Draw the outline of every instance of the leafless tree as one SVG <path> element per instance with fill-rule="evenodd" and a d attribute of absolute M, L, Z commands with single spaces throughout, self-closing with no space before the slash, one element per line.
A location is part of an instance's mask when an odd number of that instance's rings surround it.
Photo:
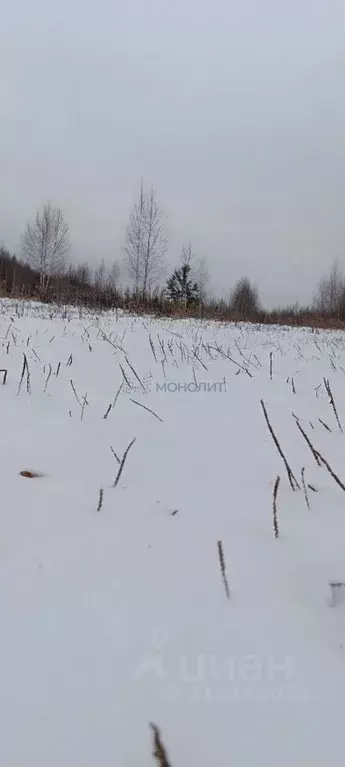
<path fill-rule="evenodd" d="M 143 183 L 141 183 L 139 200 L 133 206 L 131 210 L 128 224 L 126 230 L 125 237 L 124 254 L 129 275 L 132 282 L 137 298 L 139 293 L 142 275 L 144 239 L 145 221 L 146 197 L 144 192 Z"/>
<path fill-rule="evenodd" d="M 250 280 L 246 278 L 241 278 L 236 284 L 231 296 L 230 302 L 232 310 L 236 312 L 242 319 L 247 319 L 254 318 L 260 306 L 259 296 L 257 287 L 251 284 Z"/>
<path fill-rule="evenodd" d="M 120 275 L 120 271 L 119 264 L 115 261 L 110 268 L 108 273 L 107 280 L 107 287 L 109 291 L 114 292 L 116 289 L 118 285 Z"/>
<path fill-rule="evenodd" d="M 43 296 L 46 293 L 52 276 L 63 272 L 66 262 L 66 257 L 70 250 L 69 229 L 61 209 L 48 202 L 44 206 L 42 211 L 38 210 L 34 219 L 28 223 L 22 241 L 22 253 L 26 262 L 39 273 L 40 283 L 40 292 Z"/>
<path fill-rule="evenodd" d="M 143 259 L 143 271 L 142 292 L 145 297 L 147 293 L 158 280 L 162 273 L 162 269 L 165 255 L 167 251 L 167 241 L 164 229 L 164 216 L 156 197 L 154 190 L 152 188 L 146 200 L 146 218 L 144 248 Z"/>
<path fill-rule="evenodd" d="M 142 183 L 138 202 L 132 208 L 125 236 L 124 254 L 129 274 L 137 297 L 141 294 L 145 297 L 161 275 L 165 256 L 167 249 L 167 242 L 164 229 L 164 216 L 156 197 L 155 190 L 145 191 Z"/>
<path fill-rule="evenodd" d="M 345 286 L 345 280 L 344 276 L 340 270 L 336 261 L 332 267 L 328 276 L 323 277 L 320 281 L 314 299 L 314 306 L 316 310 L 324 314 L 329 314 L 337 318 L 342 319 L 341 315 L 343 314 L 344 308 Z"/>
<path fill-rule="evenodd" d="M 94 273 L 93 279 L 95 288 L 97 293 L 99 293 L 103 291 L 105 287 L 106 283 L 106 268 L 105 263 L 103 258 L 99 266 L 95 268 Z"/>
<path fill-rule="evenodd" d="M 187 265 L 191 267 L 192 267 L 192 265 L 193 255 L 191 242 L 189 242 L 187 246 L 183 245 L 181 255 L 181 260 L 182 266 L 186 266 Z"/>
<path fill-rule="evenodd" d="M 199 304 L 200 316 L 202 313 L 202 308 L 205 304 L 207 299 L 207 285 L 209 281 L 209 273 L 207 268 L 206 263 L 204 258 L 200 258 L 197 262 L 195 273 L 196 282 L 197 282 L 199 290 Z"/>

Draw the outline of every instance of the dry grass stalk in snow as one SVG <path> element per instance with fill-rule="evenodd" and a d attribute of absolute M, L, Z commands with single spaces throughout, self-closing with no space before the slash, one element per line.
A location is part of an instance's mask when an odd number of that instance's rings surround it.
<path fill-rule="evenodd" d="M 112 408 L 114 408 L 116 404 L 118 397 L 123 387 L 123 382 L 122 382 L 115 396 L 112 406 Z"/>
<path fill-rule="evenodd" d="M 99 499 L 98 504 L 97 511 L 98 513 L 101 509 L 103 504 L 103 498 L 104 492 L 102 488 L 101 488 L 99 492 Z"/>
<path fill-rule="evenodd" d="M 103 417 L 103 419 L 107 419 L 108 416 L 112 408 L 112 403 L 110 403 Z"/>
<path fill-rule="evenodd" d="M 82 406 L 78 396 L 76 390 L 74 386 L 73 381 L 74 380 L 70 379 L 70 384 L 72 388 L 74 394 L 77 401 L 81 408 L 81 406 Z"/>
<path fill-rule="evenodd" d="M 320 418 L 318 418 L 318 420 L 328 432 L 332 433 L 332 431 L 330 427 Z"/>
<path fill-rule="evenodd" d="M 26 372 L 26 382 L 27 394 L 31 394 L 30 372 L 27 360 L 25 353 L 24 352 L 23 357 L 24 357 L 22 371 L 18 389 L 18 396 L 20 393 L 22 384 L 24 379 L 25 374 Z"/>
<path fill-rule="evenodd" d="M 131 398 L 130 397 L 130 401 L 146 410 L 156 417 L 160 422 L 163 422 L 163 419 L 162 419 L 153 411 L 151 409 Z"/>
<path fill-rule="evenodd" d="M 306 441 L 319 467 L 320 466 L 324 465 L 334 480 L 341 488 L 345 493 L 345 485 L 340 479 L 337 474 L 333 471 L 331 467 L 325 458 L 315 449 L 310 440 L 304 431 L 300 424 L 298 420 L 296 420 L 296 424 Z"/>
<path fill-rule="evenodd" d="M 278 491 L 280 483 L 280 476 L 278 475 L 275 482 L 273 494 L 273 525 L 274 533 L 276 540 L 279 536 L 279 530 L 277 514 L 277 501 Z"/>
<path fill-rule="evenodd" d="M 172 767 L 170 762 L 168 758 L 167 752 L 164 744 L 162 741 L 160 732 L 157 726 L 151 723 L 151 727 L 153 734 L 153 755 L 157 761 L 159 767 Z"/>
<path fill-rule="evenodd" d="M 292 490 L 301 489 L 294 475 L 283 451 L 270 423 L 267 411 L 263 400 L 261 400 L 261 404 L 264 414 L 267 425 L 274 442 L 281 457 L 284 463 L 287 473 L 290 485 Z"/>
<path fill-rule="evenodd" d="M 146 390 L 144 385 L 140 378 L 126 356 L 125 358 L 126 360 L 127 365 L 129 366 L 132 371 L 134 375 L 138 381 L 144 392 L 146 395 Z"/>
<path fill-rule="evenodd" d="M 8 372 L 7 369 L 2 369 L 1 368 L 0 373 L 3 373 L 3 385 L 6 385 L 7 376 Z"/>
<path fill-rule="evenodd" d="M 136 440 L 136 438 L 134 438 L 130 444 L 128 446 L 124 454 L 119 467 L 119 470 L 114 483 L 114 487 L 117 487 L 119 481 L 123 470 L 126 459 L 128 455 L 129 451 Z"/>
<path fill-rule="evenodd" d="M 127 385 L 131 390 L 132 388 L 132 386 L 130 382 L 126 376 L 125 372 L 121 364 L 119 363 L 120 368 L 124 379 Z"/>
<path fill-rule="evenodd" d="M 218 541 L 218 552 L 220 564 L 221 572 L 224 584 L 226 595 L 229 600 L 230 597 L 230 593 L 226 572 L 225 561 L 222 543 L 221 541 Z"/>
<path fill-rule="evenodd" d="M 305 467 L 303 467 L 301 471 L 302 484 L 304 492 L 305 499 L 308 510 L 310 510 L 310 504 L 307 489 L 305 481 Z"/>
<path fill-rule="evenodd" d="M 49 381 L 52 374 L 52 368 L 50 364 L 48 362 L 48 367 L 49 369 L 47 377 L 45 383 L 44 389 L 44 393 L 46 392 Z M 44 371 L 45 373 L 45 370 Z"/>
<path fill-rule="evenodd" d="M 83 398 L 83 403 L 81 409 L 81 420 L 82 422 L 83 418 L 85 406 L 89 404 L 87 401 L 87 394 L 86 392 Z"/>
<path fill-rule="evenodd" d="M 121 462 L 120 458 L 119 458 L 111 445 L 110 444 L 110 448 L 118 464 L 122 463 Z"/>
<path fill-rule="evenodd" d="M 342 433 L 343 429 L 340 422 L 332 391 L 329 380 L 326 380 L 326 378 L 323 378 L 326 391 L 330 399 L 330 403 L 333 409 L 337 422 L 339 428 Z"/>

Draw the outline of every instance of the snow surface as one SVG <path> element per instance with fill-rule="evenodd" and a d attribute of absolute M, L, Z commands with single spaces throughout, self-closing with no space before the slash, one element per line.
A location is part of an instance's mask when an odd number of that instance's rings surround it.
<path fill-rule="evenodd" d="M 1 426 L 0 585 L 1 714 L 0 761 L 4 767 L 147 767 L 154 765 L 150 721 L 159 727 L 173 767 L 319 767 L 344 765 L 345 642 L 345 606 L 331 607 L 330 581 L 345 581 L 345 494 L 325 468 L 319 467 L 296 425 L 292 410 L 313 443 L 341 480 L 345 482 L 344 441 L 322 379 L 329 379 L 341 423 L 345 423 L 345 342 L 341 332 L 137 318 L 109 312 L 102 315 L 3 300 L 0 304 L 1 367 L 8 371 L 6 385 L 0 387 Z M 308 511 L 303 490 L 293 492 L 264 419 L 261 398 L 298 482 L 304 467 L 310 503 Z M 280 536 L 276 541 L 273 531 L 273 487 L 278 473 L 281 477 L 277 506 Z M 226 598 L 218 554 L 218 541 L 222 541 L 231 599 Z M 120 460 L 133 438 L 117 487 L 113 487 L 119 468 L 110 444 Z M 18 392 L 25 353 L 29 369 Z M 20 476 L 22 469 L 43 474 L 33 479 Z M 123 383 L 115 404 L 103 418 Z M 101 488 L 104 505 L 97 512 Z"/>

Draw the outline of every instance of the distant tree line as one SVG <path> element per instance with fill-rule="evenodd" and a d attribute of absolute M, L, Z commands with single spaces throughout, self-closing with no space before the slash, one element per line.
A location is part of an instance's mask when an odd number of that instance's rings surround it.
<path fill-rule="evenodd" d="M 128 281 L 127 287 L 120 286 L 120 266 L 117 260 L 107 267 L 104 260 L 93 270 L 88 264 L 74 265 L 70 260 L 71 247 L 69 228 L 62 210 L 48 201 L 27 224 L 22 239 L 20 256 L 11 255 L 4 247 L 0 248 L 0 295 L 21 298 L 36 298 L 44 301 L 76 304 L 101 309 L 116 307 L 139 312 L 153 312 L 160 315 L 213 317 L 218 319 L 305 324 L 345 323 L 345 277 L 336 263 L 329 273 L 321 280 L 316 290 L 312 306 L 307 308 L 295 306 L 268 311 L 262 308 L 258 288 L 246 277 L 242 277 L 233 288 L 227 300 L 214 298 L 208 294 L 208 273 L 204 259 L 196 259 L 190 242 L 182 247 L 179 266 L 174 267 L 162 286 L 162 279 L 166 270 L 166 258 L 168 243 L 166 232 L 166 219 L 153 188 L 147 191 L 142 182 L 138 198 L 132 206 L 124 236 L 122 259 Z"/>

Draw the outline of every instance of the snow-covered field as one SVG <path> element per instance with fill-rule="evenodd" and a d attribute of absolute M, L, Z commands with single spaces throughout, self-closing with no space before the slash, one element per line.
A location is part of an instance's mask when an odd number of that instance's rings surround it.
<path fill-rule="evenodd" d="M 345 581 L 345 494 L 321 459 L 319 467 L 295 420 L 341 482 L 345 482 L 344 440 L 345 412 L 345 346 L 343 333 L 129 317 L 111 312 L 103 315 L 4 301 L 0 303 L 1 368 L 8 372 L 5 386 L 0 375 L 1 502 L 0 507 L 0 688 L 1 710 L 0 763 L 6 767 L 148 767 L 154 764 L 150 721 L 159 727 L 172 767 L 337 767 L 344 764 L 345 644 L 345 606 L 331 606 L 330 581 Z M 292 491 L 284 465 L 265 421 L 261 400 L 301 490 Z M 281 478 L 277 496 L 278 539 L 273 528 L 273 489 L 278 474 Z M 221 541 L 230 596 L 226 595 L 217 542 Z M 330 382 L 340 427 L 323 379 Z M 21 477 L 20 471 L 38 472 L 38 478 Z"/>

